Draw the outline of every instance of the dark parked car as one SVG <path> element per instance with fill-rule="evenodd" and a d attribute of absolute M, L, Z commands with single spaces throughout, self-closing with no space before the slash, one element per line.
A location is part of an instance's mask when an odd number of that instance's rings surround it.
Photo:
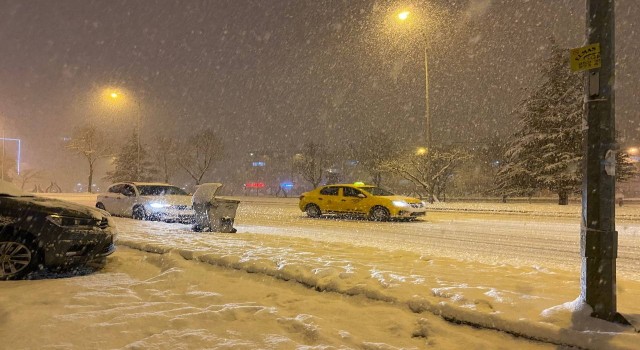
<path fill-rule="evenodd" d="M 0 280 L 20 279 L 41 268 L 70 268 L 96 262 L 103 263 L 106 257 L 115 251 L 116 230 L 108 213 L 101 210 L 65 201 L 35 196 L 24 192 L 7 182 L 0 181 Z"/>

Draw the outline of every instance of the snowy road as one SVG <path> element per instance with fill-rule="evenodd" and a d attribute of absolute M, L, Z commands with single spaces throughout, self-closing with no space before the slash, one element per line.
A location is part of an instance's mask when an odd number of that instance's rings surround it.
<path fill-rule="evenodd" d="M 491 264 L 506 264 L 518 266 L 537 266 L 579 272 L 581 262 L 579 242 L 580 230 L 578 218 L 543 215 L 534 216 L 523 214 L 517 215 L 430 211 L 427 217 L 415 222 L 380 223 L 354 219 L 336 219 L 331 217 L 316 219 L 307 218 L 298 208 L 296 200 L 257 200 L 242 201 L 239 211 L 236 225 L 240 232 L 286 235 L 335 242 L 342 242 L 391 250 L 405 250 L 430 256 L 447 257 Z M 620 219 L 616 226 L 619 233 L 618 276 L 640 281 L 640 221 Z"/>

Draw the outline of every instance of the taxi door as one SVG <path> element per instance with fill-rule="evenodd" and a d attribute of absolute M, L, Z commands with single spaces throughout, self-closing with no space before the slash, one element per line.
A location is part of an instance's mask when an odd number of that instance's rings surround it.
<path fill-rule="evenodd" d="M 321 211 L 326 212 L 336 212 L 340 211 L 340 200 L 341 196 L 339 194 L 340 187 L 336 186 L 329 186 L 322 189 L 318 197 L 318 204 L 320 205 Z"/>
<path fill-rule="evenodd" d="M 351 187 L 342 187 L 341 190 L 340 207 L 340 211 L 344 212 L 355 213 L 366 213 L 366 196 L 359 190 L 355 188 Z"/>

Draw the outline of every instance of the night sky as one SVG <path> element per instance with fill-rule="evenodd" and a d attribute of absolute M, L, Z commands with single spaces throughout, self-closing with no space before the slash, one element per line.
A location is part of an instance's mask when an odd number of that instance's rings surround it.
<path fill-rule="evenodd" d="M 204 127 L 214 127 L 235 160 L 220 165 L 216 177 L 232 176 L 240 155 L 256 149 L 294 153 L 308 140 L 335 145 L 356 142 L 366 131 L 382 129 L 412 145 L 424 142 L 424 73 L 423 48 L 428 47 L 431 114 L 435 144 L 481 141 L 488 136 L 505 136 L 514 130 L 510 112 L 537 79 L 539 66 L 547 53 L 551 36 L 566 49 L 584 44 L 585 2 L 580 0 L 526 0 L 334 1 L 317 0 L 111 1 L 71 0 L 46 1 L 0 0 L 0 118 L 6 136 L 23 139 L 23 168 L 46 169 L 62 186 L 86 180 L 82 161 L 62 149 L 63 138 L 69 136 L 73 127 L 86 123 L 97 124 L 116 139 L 132 132 L 138 113 L 142 116 L 143 142 L 151 145 L 156 134 L 183 138 Z M 634 0 L 617 0 L 616 52 L 617 58 L 616 106 L 618 126 L 627 144 L 640 143 L 640 69 L 640 3 Z M 386 31 L 390 12 L 403 6 L 432 15 L 422 35 Z M 99 101 L 100 92 L 110 86 L 125 92 L 135 103 L 123 110 L 107 110 Z M 105 169 L 98 169 L 97 178 L 103 177 Z"/>

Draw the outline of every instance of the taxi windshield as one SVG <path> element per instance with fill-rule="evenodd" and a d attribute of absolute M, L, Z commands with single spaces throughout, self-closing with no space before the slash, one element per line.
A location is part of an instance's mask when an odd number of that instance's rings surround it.
<path fill-rule="evenodd" d="M 389 191 L 378 187 L 372 187 L 360 187 L 364 190 L 370 193 L 375 196 L 394 196 L 395 194 Z"/>

